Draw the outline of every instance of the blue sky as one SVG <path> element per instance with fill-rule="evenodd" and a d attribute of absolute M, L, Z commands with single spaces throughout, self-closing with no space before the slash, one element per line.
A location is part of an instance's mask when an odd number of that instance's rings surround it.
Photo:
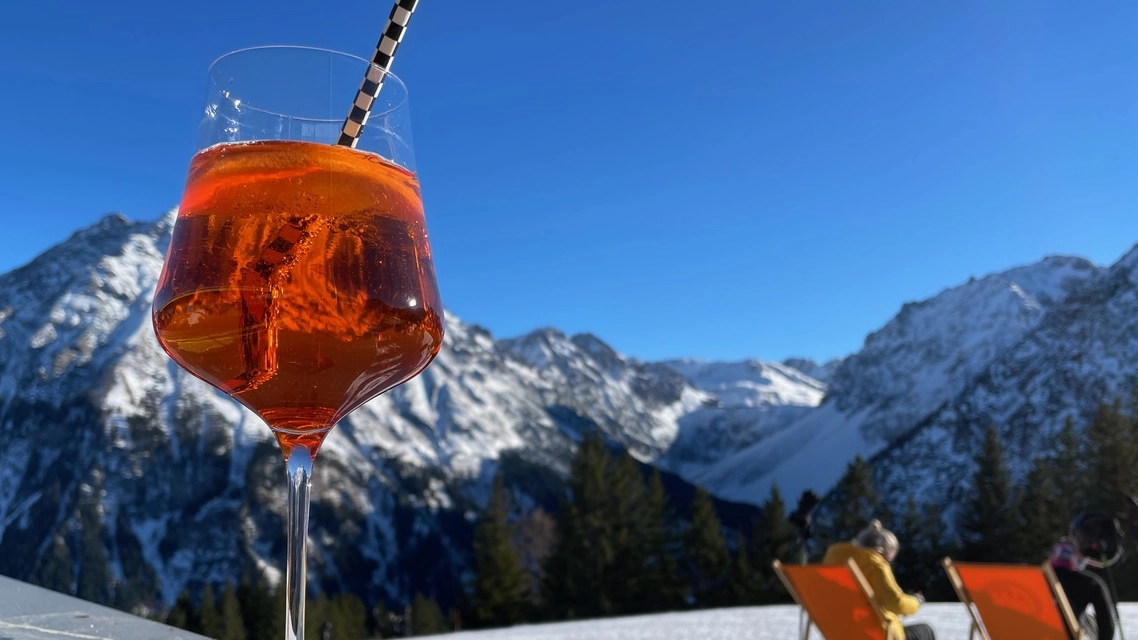
<path fill-rule="evenodd" d="M 421 0 L 392 69 L 409 84 L 418 165 L 444 303 L 458 316 L 505 338 L 543 326 L 596 334 L 622 353 L 649 360 L 673 357 L 720 359 L 811 357 L 820 360 L 850 354 L 907 301 L 922 299 L 968 279 L 1061 253 L 1111 264 L 1138 242 L 1138 4 L 1125 2 L 760 0 L 475 3 L 462 0 Z M 8 271 L 113 210 L 139 221 L 154 219 L 178 202 L 210 61 L 228 50 L 262 44 L 305 44 L 370 56 L 391 5 L 387 1 L 229 0 L 223 3 L 37 0 L 6 5 L 0 23 L 0 122 L 4 122 L 6 153 L 0 154 L 0 272 Z"/>

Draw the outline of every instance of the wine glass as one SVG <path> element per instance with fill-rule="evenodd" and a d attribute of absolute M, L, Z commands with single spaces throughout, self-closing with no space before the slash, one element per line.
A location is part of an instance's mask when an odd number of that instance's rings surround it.
<path fill-rule="evenodd" d="M 245 49 L 224 55 L 211 65 L 206 102 L 182 200 L 153 303 L 153 323 L 160 345 L 179 366 L 234 398 L 261 417 L 276 436 L 286 464 L 289 499 L 286 577 L 286 639 L 303 638 L 309 487 L 313 462 L 323 440 L 338 421 L 365 402 L 417 375 L 432 361 L 443 341 L 443 310 L 435 279 L 413 159 L 405 87 L 397 77 L 361 58 L 323 49 L 273 46 Z M 354 146 L 336 144 L 360 83 L 367 72 L 383 74 L 382 89 Z"/>

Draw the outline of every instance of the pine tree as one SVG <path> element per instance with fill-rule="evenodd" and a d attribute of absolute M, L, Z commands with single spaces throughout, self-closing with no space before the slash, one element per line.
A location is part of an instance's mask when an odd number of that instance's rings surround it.
<path fill-rule="evenodd" d="M 830 516 L 820 528 L 824 539 L 831 541 L 848 540 L 852 538 L 875 516 L 880 504 L 880 498 L 875 485 L 870 467 L 859 454 L 849 465 L 826 501 L 834 507 L 830 510 Z"/>
<path fill-rule="evenodd" d="M 1120 506 L 1127 495 L 1138 493 L 1138 441 L 1135 437 L 1134 421 L 1122 411 L 1121 401 L 1117 399 L 1111 403 L 1101 405 L 1086 433 L 1087 457 L 1089 463 L 1088 476 L 1089 484 L 1096 490 L 1089 498 L 1087 506 L 1098 511 L 1112 512 Z"/>
<path fill-rule="evenodd" d="M 168 613 L 165 621 L 168 625 L 194 632 L 200 631 L 200 625 L 198 621 L 198 614 L 193 604 L 191 596 L 187 588 L 180 593 L 174 605 Z"/>
<path fill-rule="evenodd" d="M 1088 478 L 1089 469 L 1084 448 L 1084 436 L 1077 430 L 1072 416 L 1067 416 L 1062 427 L 1055 437 L 1055 445 L 1049 456 L 1049 466 L 1056 481 L 1057 491 L 1056 500 L 1062 507 L 1064 520 L 1069 521 L 1086 501 L 1090 486 Z"/>
<path fill-rule="evenodd" d="M 358 640 L 367 637 L 367 610 L 360 598 L 350 593 L 343 593 L 332 599 L 330 605 L 329 619 L 332 623 L 332 640 Z"/>
<path fill-rule="evenodd" d="M 612 564 L 611 548 L 606 539 L 608 528 L 606 520 L 606 473 L 609 457 L 601 435 L 595 431 L 582 440 L 571 463 L 569 476 L 566 483 L 567 491 L 556 519 L 556 534 L 554 546 L 545 564 L 544 597 L 549 616 L 556 619 L 571 619 L 602 616 L 611 608 L 602 589 L 596 586 L 606 584 L 606 570 Z"/>
<path fill-rule="evenodd" d="M 718 606 L 724 598 L 723 590 L 729 563 L 729 553 L 722 534 L 720 522 L 710 497 L 701 487 L 697 487 L 691 505 L 691 520 L 685 539 L 685 553 L 687 558 L 693 598 L 698 607 Z"/>
<path fill-rule="evenodd" d="M 503 478 L 499 473 L 495 478 L 491 495 L 474 533 L 473 550 L 474 577 L 471 596 L 473 622 L 480 627 L 508 626 L 519 622 L 526 603 L 526 577 L 515 551 L 511 545 L 512 534 L 508 520 L 508 504 Z"/>
<path fill-rule="evenodd" d="M 525 594 L 528 601 L 531 617 L 535 617 L 534 613 L 542 607 L 542 585 L 544 564 L 552 550 L 555 538 L 555 521 L 543 508 L 538 507 L 518 517 L 513 526 L 512 543 L 518 554 L 519 563 L 526 576 Z"/>
<path fill-rule="evenodd" d="M 367 612 L 361 600 L 352 594 L 340 594 L 334 597 L 322 593 L 308 601 L 305 612 L 305 640 L 357 640 L 367 636 Z"/>
<path fill-rule="evenodd" d="M 727 581 L 726 596 L 723 606 L 747 606 L 755 604 L 759 601 L 762 588 L 760 577 L 753 567 L 749 556 L 746 535 L 741 531 L 737 531 L 736 536 L 735 552 L 732 556 Z"/>
<path fill-rule="evenodd" d="M 1126 411 L 1120 399 L 1101 404 L 1085 433 L 1083 452 L 1086 463 L 1088 489 L 1084 501 L 1076 506 L 1072 515 L 1083 512 L 1118 513 L 1123 511 L 1129 496 L 1138 493 L 1138 426 L 1129 411 L 1138 410 L 1138 390 L 1131 397 Z M 1113 575 L 1118 575 L 1118 591 L 1124 598 L 1138 592 L 1138 578 L 1134 569 L 1135 541 L 1123 539 L 1123 544 L 1130 557 L 1111 567 Z"/>
<path fill-rule="evenodd" d="M 1067 532 L 1069 506 L 1061 502 L 1061 490 L 1051 460 L 1042 456 L 1036 456 L 1027 475 L 1021 491 L 1023 498 L 1020 510 L 1022 521 L 1014 551 L 1006 560 L 1011 562 L 1038 563 L 1044 559 L 1051 545 Z"/>
<path fill-rule="evenodd" d="M 626 450 L 610 459 L 606 475 L 607 498 L 605 508 L 605 518 L 607 525 L 606 542 L 610 549 L 611 564 L 604 570 L 607 577 L 606 584 L 596 586 L 606 591 L 605 600 L 610 606 L 605 615 L 618 615 L 641 612 L 640 607 L 646 605 L 644 594 L 650 587 L 645 581 L 644 571 L 648 564 L 648 550 L 644 543 L 645 512 L 644 507 L 644 482 L 635 461 Z"/>
<path fill-rule="evenodd" d="M 316 597 L 307 599 L 305 609 L 305 615 L 303 636 L 304 640 L 324 640 L 324 635 L 330 635 L 333 625 L 330 616 L 330 601 L 325 593 L 320 593 Z"/>
<path fill-rule="evenodd" d="M 785 503 L 777 485 L 772 485 L 770 495 L 761 507 L 761 516 L 754 528 L 750 544 L 752 549 L 751 560 L 758 577 L 758 590 L 756 602 L 761 604 L 784 603 L 791 601 L 790 595 L 772 570 L 773 560 L 800 563 L 805 561 L 806 540 L 800 540 L 796 529 L 788 520 Z"/>
<path fill-rule="evenodd" d="M 640 601 L 635 604 L 632 611 L 643 613 L 674 610 L 682 606 L 686 596 L 686 586 L 681 576 L 678 560 L 680 543 L 675 526 L 675 517 L 664 488 L 659 470 L 655 470 L 650 477 L 641 505 L 641 517 L 638 525 L 640 529 L 640 543 L 644 546 L 645 564 L 642 569 L 642 587 L 639 593 Z"/>
<path fill-rule="evenodd" d="M 435 600 L 417 592 L 411 605 L 411 628 L 412 634 L 418 636 L 449 632 L 451 629 L 439 606 Z"/>
<path fill-rule="evenodd" d="M 267 618 L 261 621 L 270 631 L 271 638 L 275 639 L 284 637 L 286 624 L 285 620 L 286 602 L 286 597 L 285 580 L 281 578 L 278 582 L 272 593 L 271 600 L 271 609 L 274 613 Z"/>
<path fill-rule="evenodd" d="M 212 585 L 207 584 L 204 588 L 199 613 L 201 629 L 200 633 L 210 638 L 216 639 L 221 637 L 223 631 L 221 615 L 217 605 L 215 594 Z"/>
<path fill-rule="evenodd" d="M 920 506 L 912 495 L 905 500 L 904 510 L 896 519 L 894 531 L 901 543 L 899 553 L 893 563 L 894 574 L 900 586 L 907 591 L 920 591 L 931 598 L 934 593 L 943 592 L 947 586 L 940 560 L 948 554 L 944 542 L 945 525 L 938 506 L 930 501 Z"/>
<path fill-rule="evenodd" d="M 220 597 L 220 610 L 221 632 L 217 637 L 221 640 L 247 640 L 246 630 L 236 590 L 233 584 L 230 580 L 225 586 Z"/>
<path fill-rule="evenodd" d="M 991 427 L 985 431 L 983 443 L 975 458 L 976 471 L 973 476 L 969 499 L 961 511 L 960 530 L 963 543 L 960 559 L 971 561 L 988 561 L 997 562 L 1006 560 L 1009 550 L 1014 549 L 1020 520 L 1017 499 L 1007 466 L 1003 445 L 995 428 Z"/>
<path fill-rule="evenodd" d="M 388 610 L 383 601 L 379 600 L 373 605 L 368 617 L 368 624 L 370 632 L 369 638 L 388 638 L 395 637 L 396 633 L 394 621 L 396 617 L 395 613 Z"/>
<path fill-rule="evenodd" d="M 273 598 L 272 591 L 268 588 L 254 583 L 249 577 L 245 575 L 238 586 L 236 593 L 245 627 L 246 640 L 279 640 L 278 636 L 272 635 L 272 629 L 265 621 L 283 617 L 283 608 L 279 611 L 273 608 Z"/>
<path fill-rule="evenodd" d="M 900 514 L 895 513 L 891 502 L 887 500 L 879 500 L 875 513 L 876 519 L 880 521 L 886 529 L 891 529 L 895 527 L 900 519 Z"/>

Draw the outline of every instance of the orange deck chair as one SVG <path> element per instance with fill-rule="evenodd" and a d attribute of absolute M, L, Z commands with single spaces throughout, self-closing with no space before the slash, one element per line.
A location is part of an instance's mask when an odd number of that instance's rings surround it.
<path fill-rule="evenodd" d="M 1028 565 L 954 562 L 949 558 L 944 558 L 943 566 L 961 602 L 965 604 L 973 620 L 969 640 L 977 636 L 985 640 L 1084 640 L 1084 635 L 1050 565 Z"/>
<path fill-rule="evenodd" d="M 807 622 L 799 640 L 809 638 L 811 626 L 815 626 L 826 640 L 904 640 L 894 635 L 873 595 L 873 591 L 862 573 L 851 559 L 846 565 L 785 565 L 776 560 L 772 563 L 775 571 L 794 599 L 807 614 Z"/>

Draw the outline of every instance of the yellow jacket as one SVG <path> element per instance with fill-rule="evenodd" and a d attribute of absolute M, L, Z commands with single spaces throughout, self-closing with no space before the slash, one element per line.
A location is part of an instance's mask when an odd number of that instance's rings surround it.
<path fill-rule="evenodd" d="M 916 614 L 921 602 L 917 598 L 903 592 L 896 581 L 888 561 L 876 551 L 856 546 L 849 542 L 839 542 L 828 547 L 822 564 L 844 564 L 852 558 L 867 580 L 874 593 L 875 599 L 884 611 L 896 638 L 904 638 L 904 630 L 899 617 Z"/>

